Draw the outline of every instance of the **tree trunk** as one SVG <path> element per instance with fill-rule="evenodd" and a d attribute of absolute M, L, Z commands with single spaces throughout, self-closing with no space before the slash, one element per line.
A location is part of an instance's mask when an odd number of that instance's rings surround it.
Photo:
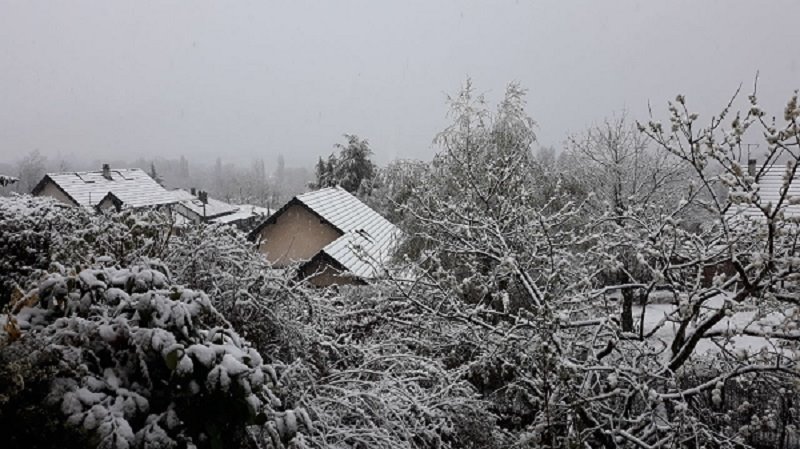
<path fill-rule="evenodd" d="M 621 323 L 622 331 L 627 332 L 633 332 L 633 314 L 632 309 L 635 293 L 635 289 L 631 288 L 622 288 L 622 298 Z"/>

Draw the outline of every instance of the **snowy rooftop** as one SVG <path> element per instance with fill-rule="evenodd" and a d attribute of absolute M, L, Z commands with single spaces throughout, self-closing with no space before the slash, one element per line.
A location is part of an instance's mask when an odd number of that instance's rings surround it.
<path fill-rule="evenodd" d="M 235 212 L 214 218 L 212 221 L 225 224 L 248 219 L 257 216 L 268 217 L 270 213 L 268 208 L 253 205 L 245 204 L 243 205 L 236 205 L 237 209 Z"/>
<path fill-rule="evenodd" d="M 330 187 L 295 196 L 287 205 L 300 203 L 341 232 L 341 236 L 321 249 L 318 254 L 326 255 L 357 277 L 369 279 L 378 276 L 383 265 L 388 259 L 402 233 L 400 229 L 347 191 L 339 187 Z M 280 210 L 253 230 L 251 235 L 255 235 L 275 217 L 283 211 Z"/>
<path fill-rule="evenodd" d="M 302 194 L 295 198 L 341 231 L 343 235 L 323 248 L 321 251 L 335 260 L 356 276 L 364 278 L 371 278 L 378 274 L 376 270 L 387 260 L 401 233 L 400 229 L 347 191 L 339 187 L 332 187 Z"/>
<path fill-rule="evenodd" d="M 198 197 L 182 189 L 178 189 L 171 192 L 179 203 L 190 211 L 196 214 L 200 217 L 204 217 L 212 218 L 234 213 L 238 210 L 237 206 L 218 200 L 209 197 L 205 206 L 205 213 L 204 211 L 203 204 Z"/>
<path fill-rule="evenodd" d="M 48 173 L 42 181 L 33 190 L 34 195 L 44 187 L 47 180 L 51 180 L 54 184 L 76 203 L 80 206 L 87 207 L 94 207 L 110 192 L 123 203 L 123 207 L 135 208 L 167 204 L 176 202 L 174 195 L 165 189 L 142 170 L 134 168 L 135 169 L 109 169 L 107 179 L 102 171 L 80 172 Z"/>
<path fill-rule="evenodd" d="M 763 172 L 757 181 L 758 187 L 759 203 L 764 206 L 771 203 L 773 208 L 776 206 L 781 196 L 781 190 L 783 187 L 785 178 L 789 173 L 785 164 L 776 163 L 775 165 L 765 167 Z M 789 186 L 788 193 L 782 205 L 782 209 L 786 217 L 800 217 L 800 204 L 790 204 L 789 200 L 795 197 L 795 201 L 800 200 L 800 170 Z M 729 217 L 735 216 L 759 219 L 763 219 L 763 214 L 756 208 L 748 204 L 735 204 L 726 212 Z M 760 171 L 763 166 L 757 166 L 756 173 Z"/>

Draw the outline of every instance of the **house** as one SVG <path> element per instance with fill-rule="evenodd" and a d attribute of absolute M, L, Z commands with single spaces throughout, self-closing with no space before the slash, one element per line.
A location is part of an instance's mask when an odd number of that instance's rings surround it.
<path fill-rule="evenodd" d="M 752 177 L 757 187 L 757 203 L 773 213 L 780 203 L 780 212 L 787 220 L 779 226 L 796 226 L 800 216 L 800 171 L 796 172 L 793 179 L 789 178 L 791 173 L 787 164 L 775 162 L 768 165 L 759 165 L 755 159 L 748 159 L 747 175 Z M 731 229 L 743 229 L 748 233 L 753 232 L 752 225 L 763 228 L 768 222 L 762 210 L 751 203 L 750 192 L 730 192 L 731 205 L 725 210 L 725 220 Z M 724 251 L 725 246 L 720 244 L 719 256 L 722 260 L 715 264 L 704 267 L 702 282 L 704 286 L 710 286 L 715 275 L 733 276 L 737 273 L 733 263 Z"/>
<path fill-rule="evenodd" d="M 232 225 L 243 231 L 248 232 L 258 225 L 270 215 L 270 210 L 271 209 L 249 204 L 236 205 L 237 210 L 231 214 L 215 217 L 212 221 L 216 223 Z"/>
<path fill-rule="evenodd" d="M 216 218 L 234 213 L 238 210 L 237 206 L 232 205 L 222 201 L 211 198 L 204 192 L 198 192 L 193 188 L 189 191 L 178 189 L 171 191 L 178 201 L 175 206 L 175 212 L 186 220 L 193 223 L 210 222 Z"/>
<path fill-rule="evenodd" d="M 47 173 L 31 192 L 36 196 L 50 196 L 70 206 L 90 208 L 98 211 L 147 208 L 154 207 L 167 207 L 175 219 L 175 224 L 180 225 L 203 222 L 230 224 L 246 232 L 251 229 L 269 215 L 268 209 L 251 205 L 234 205 L 208 197 L 204 192 L 188 191 L 180 189 L 167 190 L 141 169 L 112 169 L 105 163 L 101 171 L 81 172 Z"/>
<path fill-rule="evenodd" d="M 786 163 L 775 163 L 767 165 L 758 165 L 756 159 L 749 159 L 748 164 L 748 175 L 753 177 L 758 187 L 758 203 L 763 206 L 770 205 L 773 211 L 783 196 L 781 210 L 785 218 L 800 218 L 800 178 L 800 170 L 795 174 L 794 179 L 789 179 L 790 172 Z M 730 221 L 742 219 L 755 219 L 759 221 L 765 221 L 764 213 L 747 201 L 741 203 L 733 198 L 734 194 L 731 194 L 732 204 L 726 212 L 726 218 Z M 788 180 L 788 190 L 782 196 L 782 189 Z"/>
<path fill-rule="evenodd" d="M 383 264 L 387 262 L 401 235 L 400 229 L 341 187 L 332 187 L 306 193 L 295 197 L 268 218 L 250 233 L 250 239 L 258 243 L 258 248 L 275 267 L 286 267 L 299 264 L 300 276 L 317 286 L 349 284 L 360 284 L 383 275 Z"/>
<path fill-rule="evenodd" d="M 269 216 L 269 209 L 249 204 L 237 205 L 224 202 L 210 197 L 204 192 L 191 188 L 190 191 L 178 189 L 172 191 L 178 201 L 174 207 L 178 224 L 195 223 L 215 223 L 232 225 L 246 232 L 250 230 Z"/>
<path fill-rule="evenodd" d="M 160 185 L 141 169 L 111 169 L 108 164 L 104 164 L 101 171 L 79 172 L 47 173 L 43 178 L 34 188 L 31 193 L 36 196 L 50 196 L 70 206 L 81 207 L 103 210 L 111 208 L 118 210 L 125 208 L 135 209 L 139 208 L 164 206 L 173 204 L 177 201 L 174 195 Z"/>

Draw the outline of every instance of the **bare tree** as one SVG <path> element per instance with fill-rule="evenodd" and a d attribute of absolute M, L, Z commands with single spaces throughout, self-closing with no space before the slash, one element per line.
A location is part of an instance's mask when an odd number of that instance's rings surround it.
<path fill-rule="evenodd" d="M 600 282 L 605 285 L 622 285 L 621 324 L 624 331 L 633 331 L 633 317 L 632 308 L 635 297 L 642 290 L 633 286 L 649 279 L 649 272 L 634 256 L 635 250 L 625 241 L 617 238 L 626 234 L 620 230 L 631 223 L 630 216 L 643 214 L 648 208 L 655 213 L 656 206 L 679 196 L 681 186 L 685 185 L 686 165 L 678 158 L 666 152 L 653 150 L 649 139 L 636 128 L 624 113 L 569 138 L 567 149 L 561 161 L 562 167 L 575 178 L 590 195 L 587 210 L 595 227 L 608 233 L 607 243 L 612 243 L 617 261 L 601 273 Z"/>
<path fill-rule="evenodd" d="M 18 175 L 19 181 L 17 185 L 18 191 L 25 193 L 30 193 L 37 183 L 41 180 L 45 173 L 47 159 L 37 150 L 33 150 L 18 162 Z"/>

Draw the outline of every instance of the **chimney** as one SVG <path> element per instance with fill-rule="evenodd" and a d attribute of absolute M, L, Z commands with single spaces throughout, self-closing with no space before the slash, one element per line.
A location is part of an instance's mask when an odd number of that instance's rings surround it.
<path fill-rule="evenodd" d="M 205 221 L 206 215 L 206 205 L 208 202 L 207 192 L 205 191 L 199 191 L 198 193 L 198 197 L 200 200 L 203 206 L 203 218 Z"/>
<path fill-rule="evenodd" d="M 111 180 L 110 168 L 109 164 L 103 164 L 102 167 L 102 176 L 107 179 L 110 180 Z"/>
<path fill-rule="evenodd" d="M 195 187 L 191 187 L 190 190 L 190 192 L 192 196 L 196 196 L 196 189 Z"/>
<path fill-rule="evenodd" d="M 751 176 L 755 176 L 756 174 L 756 166 L 757 160 L 755 159 L 749 159 L 748 162 L 748 175 Z"/>

